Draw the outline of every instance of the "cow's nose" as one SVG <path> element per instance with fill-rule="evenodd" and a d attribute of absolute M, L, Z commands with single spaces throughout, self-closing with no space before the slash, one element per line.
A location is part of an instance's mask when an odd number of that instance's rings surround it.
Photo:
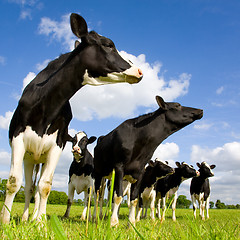
<path fill-rule="evenodd" d="M 75 152 L 80 153 L 80 147 L 73 147 L 72 152 L 73 154 Z"/>
<path fill-rule="evenodd" d="M 200 172 L 198 171 L 196 171 L 196 176 L 199 177 L 200 176 Z"/>
<path fill-rule="evenodd" d="M 138 70 L 139 77 L 142 77 L 143 75 L 142 71 L 143 70 L 139 69 Z"/>

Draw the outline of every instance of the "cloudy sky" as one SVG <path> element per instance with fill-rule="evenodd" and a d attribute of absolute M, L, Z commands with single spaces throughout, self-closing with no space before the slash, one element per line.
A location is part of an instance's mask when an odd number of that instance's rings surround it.
<path fill-rule="evenodd" d="M 94 135 L 98 137 L 106 134 L 125 120 L 158 109 L 154 96 L 159 95 L 167 101 L 177 101 L 183 105 L 204 109 L 204 117 L 166 139 L 155 152 L 153 158 L 158 157 L 169 162 L 173 167 L 175 161 L 184 161 L 196 167 L 196 162 L 206 161 L 210 164 L 216 164 L 215 175 L 211 180 L 212 191 L 211 200 L 215 202 L 219 199 L 228 204 L 235 204 L 240 203 L 240 125 L 239 117 L 240 103 L 240 50 L 239 46 L 240 38 L 240 2 L 236 0 L 227 1 L 211 0 L 173 1 L 161 0 L 155 1 L 149 0 L 127 1 L 123 0 L 113 5 L 113 1 L 82 1 L 72 0 L 68 1 L 14 0 L 0 0 L 1 41 L 0 54 L 0 178 L 7 178 L 9 173 L 11 153 L 8 140 L 8 130 L 9 122 L 24 88 L 49 62 L 61 54 L 72 50 L 76 38 L 71 32 L 69 22 L 69 15 L 73 12 L 79 13 L 86 19 L 89 29 L 97 32 L 112 39 L 118 49 L 142 69 L 145 78 L 137 85 L 121 84 L 95 87 L 91 86 L 85 86 L 70 100 L 74 117 L 70 125 L 71 135 L 82 129 L 90 136 Z M 71 151 L 71 146 L 67 145 L 61 157 L 54 176 L 53 189 L 67 192 L 68 169 L 72 160 Z M 185 194 L 190 200 L 189 187 L 190 181 L 186 181 L 181 186 L 179 194 Z M 91 144 L 88 149 L 92 152 L 95 144 Z"/>

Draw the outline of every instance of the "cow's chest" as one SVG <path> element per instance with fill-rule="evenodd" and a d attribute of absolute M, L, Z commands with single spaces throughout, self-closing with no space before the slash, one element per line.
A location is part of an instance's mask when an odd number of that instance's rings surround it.
<path fill-rule="evenodd" d="M 31 127 L 27 126 L 25 131 L 17 136 L 15 140 L 11 143 L 14 144 L 18 144 L 18 140 L 23 142 L 23 146 L 25 151 L 24 160 L 27 160 L 32 161 L 36 163 L 45 163 L 51 150 L 53 150 L 53 148 L 59 148 L 56 143 L 58 130 L 52 134 L 48 135 L 49 134 L 44 134 L 42 137 L 38 135 L 35 131 L 33 131 Z"/>
<path fill-rule="evenodd" d="M 93 181 L 92 177 L 88 175 L 89 176 L 85 176 L 83 173 L 81 176 L 76 176 L 78 175 L 73 174 L 71 177 L 70 183 L 73 185 L 77 193 L 78 194 L 79 194 L 83 191 L 87 191 L 91 185 L 92 187 L 93 185 Z"/>

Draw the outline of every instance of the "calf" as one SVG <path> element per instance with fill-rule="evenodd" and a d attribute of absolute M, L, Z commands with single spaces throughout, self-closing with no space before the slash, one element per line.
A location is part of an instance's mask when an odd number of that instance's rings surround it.
<path fill-rule="evenodd" d="M 75 189 L 78 195 L 79 194 L 84 191 L 84 208 L 81 219 L 85 220 L 86 216 L 89 196 L 90 186 L 93 190 L 93 180 L 92 176 L 93 168 L 93 158 L 87 149 L 87 145 L 93 143 L 96 139 L 96 137 L 91 136 L 88 140 L 86 133 L 82 132 L 78 132 L 73 139 L 73 145 L 72 152 L 74 156 L 69 171 L 68 195 L 68 199 L 67 208 L 64 217 L 68 218 L 69 216 L 71 206 L 73 201 Z"/>
<path fill-rule="evenodd" d="M 170 197 L 174 195 L 174 198 L 172 204 L 172 217 L 173 221 L 176 221 L 176 217 L 175 212 L 177 200 L 177 189 L 178 191 L 180 185 L 184 180 L 197 176 L 199 176 L 199 172 L 197 171 L 191 166 L 184 162 L 181 163 L 177 162 L 176 163 L 177 168 L 175 168 L 175 173 L 157 181 L 157 183 L 155 187 L 156 193 L 157 210 L 159 219 L 162 221 L 166 220 L 165 219 L 166 203 L 166 194 L 170 195 L 168 196 Z M 162 219 L 161 217 L 160 208 L 161 200 L 162 202 Z"/>
<path fill-rule="evenodd" d="M 157 181 L 158 180 L 167 176 L 174 173 L 174 169 L 167 165 L 167 163 L 161 162 L 158 158 L 154 161 L 156 162 L 150 161 L 148 166 L 146 168 L 143 176 L 141 185 L 139 191 L 139 207 L 136 219 L 136 221 L 139 221 L 142 210 L 147 205 L 149 200 L 150 200 L 150 207 L 151 211 L 150 216 L 154 221 L 154 209 L 156 194 L 154 188 Z"/>
<path fill-rule="evenodd" d="M 156 99 L 159 106 L 159 109 L 151 113 L 135 118 L 126 120 L 115 129 L 105 136 L 99 137 L 97 144 L 94 150 L 94 166 L 95 188 L 96 193 L 99 190 L 102 178 L 110 178 L 113 169 L 115 169 L 114 203 L 113 213 L 111 219 L 111 225 L 113 226 L 118 224 L 118 215 L 117 217 L 118 208 L 122 200 L 123 192 L 122 183 L 123 179 L 127 179 L 131 183 L 131 190 L 130 197 L 131 205 L 129 215 L 129 219 L 133 225 L 135 222 L 135 210 L 137 202 L 145 165 L 149 162 L 154 152 L 161 142 L 170 135 L 186 126 L 196 120 L 202 118 L 204 110 L 181 106 L 180 103 L 166 102 L 158 95 Z"/>
<path fill-rule="evenodd" d="M 190 192 L 192 200 L 194 215 L 195 219 L 196 217 L 196 211 L 197 207 L 196 200 L 198 201 L 199 205 L 200 213 L 200 217 L 201 217 L 203 221 L 205 219 L 204 212 L 205 207 L 206 209 L 206 214 L 207 220 L 209 217 L 209 210 L 210 192 L 210 188 L 209 179 L 207 178 L 214 176 L 214 174 L 211 169 L 213 169 L 217 166 L 213 165 L 210 166 L 205 162 L 200 163 L 202 164 L 196 163 L 199 168 L 200 176 L 196 177 L 193 178 L 191 182 L 190 188 Z"/>
<path fill-rule="evenodd" d="M 130 62 L 122 58 L 111 40 L 92 31 L 88 32 L 87 22 L 80 15 L 72 13 L 70 18 L 72 32 L 82 40 L 80 44 L 77 40 L 74 51 L 62 55 L 48 64 L 26 87 L 23 92 L 12 118 L 9 129 L 9 140 L 12 150 L 11 168 L 7 184 L 6 198 L 1 213 L 1 219 L 3 223 L 8 223 L 10 219 L 10 214 L 14 198 L 21 186 L 22 182 L 22 166 L 24 162 L 25 182 L 25 208 L 22 220 L 28 220 L 29 205 L 32 194 L 33 184 L 32 178 L 34 165 L 39 164 L 43 164 L 35 198 L 35 204 L 36 214 L 33 216 L 39 220 L 46 215 L 46 207 L 47 201 L 51 188 L 53 175 L 61 153 L 68 139 L 68 126 L 72 118 L 72 114 L 69 100 L 76 92 L 86 84 L 93 85 L 99 85 L 123 82 L 136 83 L 142 79 L 142 72 Z"/>

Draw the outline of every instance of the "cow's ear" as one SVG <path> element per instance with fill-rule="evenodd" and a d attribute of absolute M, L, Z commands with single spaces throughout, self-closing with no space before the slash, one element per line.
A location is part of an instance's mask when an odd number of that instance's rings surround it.
<path fill-rule="evenodd" d="M 200 169 L 201 165 L 201 164 L 197 162 L 196 164 Z"/>
<path fill-rule="evenodd" d="M 72 13 L 70 17 L 70 23 L 72 31 L 78 38 L 81 38 L 87 35 L 88 33 L 88 29 L 87 24 L 83 17 L 82 17 L 79 15 L 75 13 Z"/>
<path fill-rule="evenodd" d="M 94 142 L 97 138 L 95 136 L 91 136 L 88 140 L 88 144 L 90 144 Z"/>
<path fill-rule="evenodd" d="M 160 108 L 164 109 L 162 110 L 167 110 L 167 105 L 164 101 L 162 97 L 158 96 L 156 96 L 156 100 Z"/>
<path fill-rule="evenodd" d="M 154 167 L 154 162 L 151 160 L 150 159 L 149 165 L 150 167 Z"/>
<path fill-rule="evenodd" d="M 216 166 L 217 165 L 212 165 L 211 164 L 210 169 L 214 169 Z"/>
<path fill-rule="evenodd" d="M 168 161 L 166 161 L 164 162 L 168 165 L 169 164 Z"/>
<path fill-rule="evenodd" d="M 179 169 L 181 166 L 182 165 L 178 162 L 175 162 L 176 165 Z"/>

